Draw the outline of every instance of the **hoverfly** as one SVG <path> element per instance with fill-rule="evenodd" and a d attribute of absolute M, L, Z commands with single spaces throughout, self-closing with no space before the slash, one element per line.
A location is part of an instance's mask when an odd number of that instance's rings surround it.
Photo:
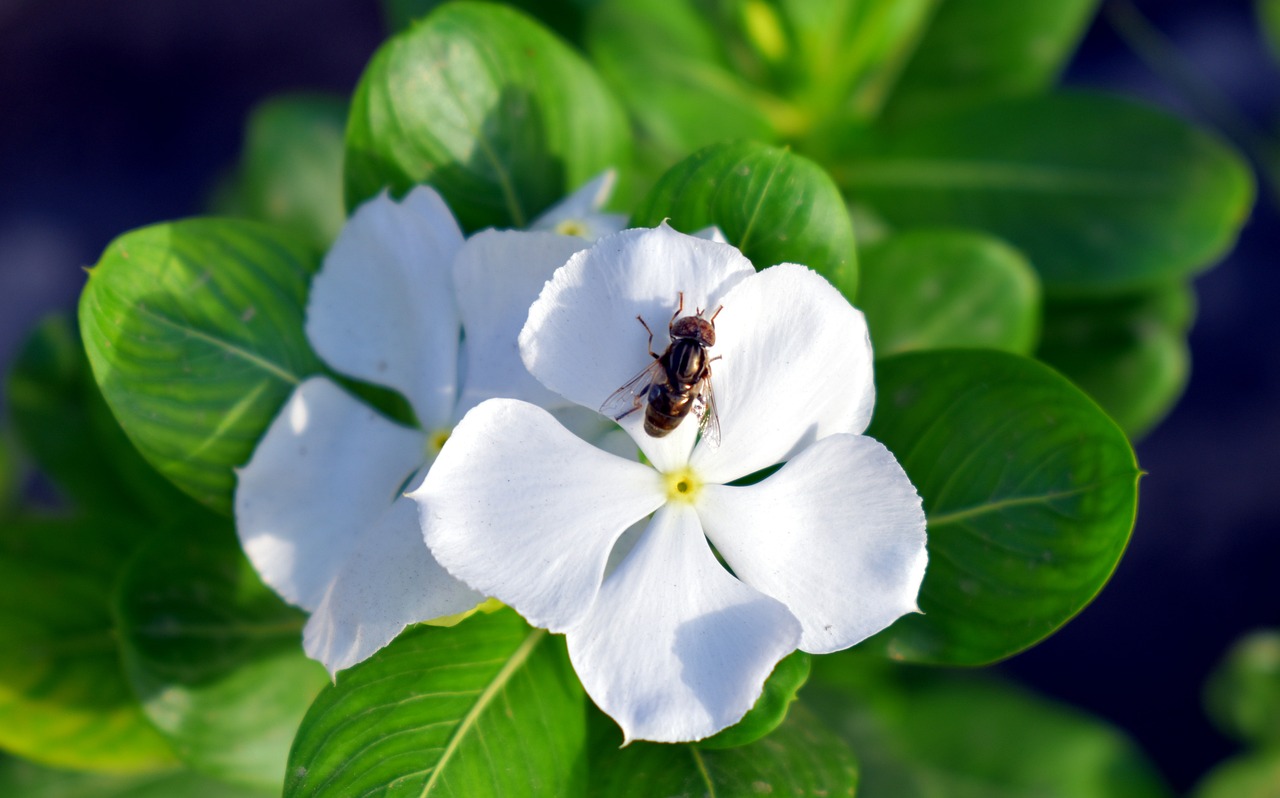
<path fill-rule="evenodd" d="M 711 385 L 711 363 L 720 357 L 709 358 L 707 349 L 715 344 L 714 322 L 723 305 L 708 319 L 702 318 L 703 310 L 699 308 L 694 315 L 680 317 L 683 307 L 683 292 L 679 292 L 679 303 L 668 324 L 670 342 L 662 355 L 652 351 L 653 332 L 641 316 L 636 317 L 648 334 L 648 352 L 654 360 L 606 399 L 599 411 L 617 421 L 644 406 L 644 431 L 652 437 L 664 437 L 672 431 L 691 413 L 697 418 L 703 438 L 712 446 L 719 445 L 720 427 Z"/>

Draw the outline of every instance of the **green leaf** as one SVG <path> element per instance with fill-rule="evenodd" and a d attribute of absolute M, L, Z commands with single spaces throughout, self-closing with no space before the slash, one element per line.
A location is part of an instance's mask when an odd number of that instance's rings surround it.
<path fill-rule="evenodd" d="M 784 721 L 798 691 L 809 677 L 811 657 L 806 652 L 796 651 L 780 661 L 765 683 L 761 696 L 743 718 L 736 724 L 696 744 L 700 749 L 725 749 L 752 743 L 768 734 Z"/>
<path fill-rule="evenodd" d="M 0 688 L 0 747 L 51 766 L 129 773 L 169 766 L 175 761 L 164 739 L 149 725 L 131 693 L 123 673 L 108 603 L 111 585 L 123 561 L 142 536 L 138 530 L 106 520 L 27 520 L 7 522 L 0 533 Z"/>
<path fill-rule="evenodd" d="M 652 0 L 646 3 L 606 0 L 592 11 L 586 33 L 587 50 L 637 120 L 643 143 L 659 166 L 666 166 L 691 151 L 721 140 L 736 138 L 770 141 L 801 139 L 822 128 L 832 117 L 867 116 L 878 106 L 937 0 L 753 0 L 707 4 L 692 0 Z"/>
<path fill-rule="evenodd" d="M 661 169 L 694 150 L 727 138 L 774 139 L 776 133 L 768 112 L 776 103 L 758 84 L 729 66 L 723 42 L 703 10 L 687 0 L 652 0 L 643 4 L 621 0 L 606 0 L 592 10 L 585 33 L 586 46 L 595 64 L 634 117 L 645 146 L 655 151 L 648 157 Z M 775 108 L 775 113 L 787 114 L 786 108 Z"/>
<path fill-rule="evenodd" d="M 80 508 L 105 514 L 162 520 L 182 514 L 198 513 L 200 508 L 166 481 L 138 454 L 107 407 L 94 380 L 73 320 L 60 314 L 45 317 L 27 338 L 8 377 L 7 389 L 14 428 L 21 442 L 41 468 Z"/>
<path fill-rule="evenodd" d="M 856 303 L 865 312 L 876 357 L 923 349 L 984 347 L 1029 354 L 1038 336 L 1040 317 L 1040 289 L 1035 272 L 1021 254 L 998 239 L 979 233 L 960 230 L 917 230 L 895 235 L 864 248 L 860 253 L 860 284 Z"/>
<path fill-rule="evenodd" d="M 522 796 L 569 796 L 582 793 L 586 777 L 584 695 L 568 661 L 562 639 L 530 628 L 510 610 L 488 615 L 475 615 L 453 628 L 417 627 L 363 663 L 339 675 L 337 684 L 322 692 L 305 718 L 291 752 L 284 795 L 346 797 L 395 790 L 416 795 L 518 798 Z"/>
<path fill-rule="evenodd" d="M 4 518 L 15 509 L 19 498 L 20 483 L 22 478 L 22 468 L 11 441 L 11 435 L 6 425 L 0 425 L 0 519 Z"/>
<path fill-rule="evenodd" d="M 850 651 L 816 658 L 813 677 L 800 702 L 812 709 L 858 751 L 862 768 L 862 795 L 904 798 L 1162 798 L 1170 794 L 1156 771 L 1132 742 L 1104 722 L 983 673 L 947 673 L 936 669 L 897 665 L 883 659 Z"/>
<path fill-rule="evenodd" d="M 265 222 L 294 232 L 318 249 L 327 249 L 345 221 L 343 198 L 343 164 L 346 99 L 334 96 L 298 94 L 273 97 L 254 108 L 248 121 L 241 161 L 232 185 L 225 195 L 233 202 L 214 205 L 215 213 L 227 213 Z"/>
<path fill-rule="evenodd" d="M 1211 770 L 1190 794 L 1192 798 L 1280 798 L 1280 748 L 1254 752 L 1233 758 Z"/>
<path fill-rule="evenodd" d="M 243 463 L 295 385 L 321 367 L 304 336 L 303 319 L 309 280 L 318 263 L 314 254 L 289 236 L 256 223 L 221 219 L 193 219 L 141 228 L 114 240 L 91 273 L 80 302 L 79 317 L 84 344 L 96 379 L 109 406 L 135 446 L 154 467 L 194 498 L 222 512 L 230 512 L 235 468 Z"/>
<path fill-rule="evenodd" d="M 1055 0 L 1051 2 L 1008 3 L 995 12 L 989 0 L 946 0 L 939 7 L 890 95 L 884 116 L 895 119 L 918 118 L 1006 97 L 1042 92 L 1052 84 L 1075 49 L 1096 12 L 1100 0 Z"/>
<path fill-rule="evenodd" d="M 858 765 L 850 749 L 799 704 L 773 732 L 751 744 L 720 750 L 707 750 L 696 745 L 635 742 L 623 748 L 621 735 L 611 721 L 594 724 L 590 795 L 596 798 L 651 798 L 658 795 L 685 798 L 715 798 L 719 796 L 779 795 L 810 796 L 854 796 L 858 780 Z"/>
<path fill-rule="evenodd" d="M 458 2 L 441 6 L 423 21 L 384 43 L 366 69 L 353 99 L 347 131 L 345 172 L 347 207 L 353 207 L 387 187 L 398 196 L 417 183 L 430 183 L 442 194 L 465 229 L 472 231 L 489 225 L 523 227 L 549 205 L 607 168 L 629 166 L 630 137 L 625 114 L 587 63 L 562 42 L 521 13 L 495 5 Z"/>
<path fill-rule="evenodd" d="M 1007 657 L 1048 636 L 1088 603 L 1109 578 L 1127 543 L 1134 519 L 1138 468 L 1125 435 L 1091 400 L 1061 376 L 1031 359 L 989 350 L 951 350 L 900 355 L 877 363 L 878 407 L 868 433 L 893 451 L 923 498 L 927 520 L 929 562 L 918 603 L 923 613 L 905 616 L 873 639 L 893 658 L 926 663 L 976 665 Z"/>
<path fill-rule="evenodd" d="M 690 233 L 713 224 L 760 269 L 784 262 L 804 264 L 843 286 L 857 286 L 856 254 L 852 226 L 841 195 L 829 176 L 815 163 L 790 151 L 751 142 L 735 142 L 710 145 L 677 164 L 662 177 L 632 215 L 634 226 L 657 226 L 666 218 L 674 228 Z"/>
<path fill-rule="evenodd" d="M 22 760 L 0 761 L 0 795 L 28 798 L 270 798 L 273 794 L 230 785 L 185 771 L 174 771 L 155 774 L 120 776 L 45 769 Z"/>
<path fill-rule="evenodd" d="M 1280 0 L 1256 0 L 1256 10 L 1260 27 L 1275 58 L 1280 62 Z"/>
<path fill-rule="evenodd" d="M 912 126 L 847 139 L 851 149 L 831 167 L 837 181 L 857 201 L 868 204 L 890 224 L 903 227 L 956 225 L 981 229 L 1005 239 L 1028 256 L 1049 292 L 1077 294 L 1136 290 L 1193 274 L 1214 262 L 1231 247 L 1252 206 L 1254 188 L 1250 172 L 1239 156 L 1218 140 L 1173 117 L 1123 100 L 1085 93 L 1067 93 L 984 105 Z"/>
<path fill-rule="evenodd" d="M 1133 440 L 1144 434 L 1163 418 L 1180 397 L 1188 378 L 1190 356 L 1185 335 L 1194 315 L 1195 296 L 1188 284 L 1176 283 L 1146 293 L 1091 299 L 1051 299 L 1046 303 L 1043 333 L 1037 356 L 1063 373 L 1093 397 Z"/>
<path fill-rule="evenodd" d="M 944 6 L 951 0 L 843 0 L 833 3 L 828 0 L 776 0 L 787 28 L 793 31 L 797 102 L 820 124 L 839 117 L 869 118 L 877 112 L 910 56 L 939 4 Z"/>
<path fill-rule="evenodd" d="M 161 536 L 153 540 L 134 557 L 120 577 L 113 609 L 118 627 L 126 673 L 150 720 L 167 737 L 176 755 L 194 769 L 231 782 L 281 790 L 289 748 L 304 713 L 328 680 L 322 667 L 303 656 L 301 644 L 304 614 L 283 604 L 258 578 L 242 554 L 233 531 L 227 525 L 204 535 Z"/>
<path fill-rule="evenodd" d="M 1215 669 L 1206 685 L 1205 702 L 1209 715 L 1223 732 L 1243 741 L 1258 745 L 1280 745 L 1280 631 L 1266 630 L 1249 634 L 1236 642 Z"/>

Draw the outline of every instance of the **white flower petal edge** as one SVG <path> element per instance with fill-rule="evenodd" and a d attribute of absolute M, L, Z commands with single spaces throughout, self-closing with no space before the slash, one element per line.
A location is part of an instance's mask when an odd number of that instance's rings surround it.
<path fill-rule="evenodd" d="M 782 264 L 748 276 L 726 294 L 716 324 L 717 342 L 712 380 L 722 431 L 720 447 L 699 446 L 689 462 L 705 481 L 728 482 L 787 459 L 817 439 L 836 432 L 861 433 L 869 423 L 875 399 L 870 340 L 864 317 L 823 277 L 800 265 Z"/>
<path fill-rule="evenodd" d="M 812 653 L 826 653 L 846 648 L 885 628 L 903 614 L 918 611 L 916 601 L 927 564 L 925 518 L 918 493 L 894 457 L 881 443 L 860 435 L 837 434 L 816 441 L 769 478 L 749 487 L 706 485 L 696 506 L 707 534 L 739 579 L 784 603 L 805 628 L 799 648 Z"/>
<path fill-rule="evenodd" d="M 617 171 L 610 168 L 582 186 L 534 220 L 529 229 L 535 231 L 546 231 L 575 236 L 589 243 L 607 235 L 621 231 L 626 226 L 627 216 L 622 214 L 601 213 L 600 210 L 612 194 L 617 178 Z"/>
<path fill-rule="evenodd" d="M 530 309 L 527 322 L 520 335 L 520 352 L 529 371 L 544 385 L 569 400 L 589 408 L 599 408 L 609 396 L 653 361 L 648 352 L 647 333 L 636 317 L 640 315 L 653 333 L 652 350 L 660 354 L 669 343 L 668 326 L 683 291 L 685 315 L 702 308 L 710 314 L 732 287 L 755 272 L 750 262 L 733 247 L 682 234 L 664 224 L 658 228 L 627 230 L 600 240 L 590 249 L 575 254 L 552 278 Z M 642 431 L 643 412 L 626 416 L 621 424 L 660 471 L 685 464 L 694 436 L 683 424 L 666 438 L 652 438 Z"/>
<path fill-rule="evenodd" d="M 666 500 L 662 477 L 651 468 L 599 450 L 565 429 L 545 410 L 516 400 L 492 399 L 474 408 L 459 423 L 419 488 L 409 495 L 419 502 L 423 535 L 434 556 L 451 574 L 477 590 L 515 607 L 530 623 L 559 633 L 577 624 L 595 601 L 613 544 L 631 524 L 658 508 Z"/>
<path fill-rule="evenodd" d="M 425 429 L 437 428 L 450 422 L 456 395 L 459 323 L 451 282 L 451 267 L 463 241 L 461 230 L 439 195 L 429 187 L 416 187 L 399 203 L 384 193 L 360 206 L 342 229 L 312 283 L 306 322 L 307 336 L 324 361 L 345 374 L 399 390 L 407 398 Z"/>
<path fill-rule="evenodd" d="M 519 398 L 548 408 L 565 402 L 541 385 L 523 366 L 518 346 L 518 335 L 526 320 L 529 308 L 553 273 L 575 253 L 587 247 L 589 243 L 581 239 L 552 233 L 486 230 L 467 240 L 453 264 L 453 281 L 466 338 L 466 373 L 457 412 L 458 417 L 485 399 L 497 397 Z"/>
<path fill-rule="evenodd" d="M 374 523 L 366 527 L 304 629 L 304 648 L 308 656 L 323 663 L 332 675 L 362 661 L 392 641 L 408 624 L 463 612 L 485 598 L 451 577 L 434 559 L 423 542 L 416 505 L 402 496 Z"/>
<path fill-rule="evenodd" d="M 324 377 L 312 377 L 300 385 L 289 398 L 244 467 L 238 471 L 234 507 L 237 530 L 245 553 L 265 582 L 288 601 L 309 611 L 316 609 L 365 529 L 381 518 L 397 497 L 397 490 L 421 463 L 426 438 L 420 432 L 392 423 Z"/>
<path fill-rule="evenodd" d="M 800 626 L 782 604 L 748 587 L 726 572 L 715 558 L 702 533 L 697 517 L 688 503 L 662 506 L 625 560 L 606 581 L 589 616 L 566 634 L 570 656 L 587 692 L 599 707 L 619 723 L 627 741 L 642 739 L 663 742 L 681 742 L 702 739 L 740 720 L 760 696 L 764 683 L 778 661 L 797 647 Z"/>

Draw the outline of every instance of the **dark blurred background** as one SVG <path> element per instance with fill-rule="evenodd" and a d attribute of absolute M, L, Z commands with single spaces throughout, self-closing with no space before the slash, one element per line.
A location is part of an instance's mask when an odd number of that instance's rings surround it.
<path fill-rule="evenodd" d="M 386 29 L 374 0 L 0 0 L 0 368 L 6 371 L 27 328 L 50 310 L 73 308 L 88 267 L 115 235 L 143 224 L 200 213 L 213 182 L 237 158 L 246 114 L 255 102 L 284 90 L 350 91 Z M 1280 627 L 1280 481 L 1276 479 L 1280 436 L 1280 274 L 1271 264 L 1280 248 L 1277 210 L 1263 184 L 1256 209 L 1232 257 L 1196 281 L 1201 310 L 1191 337 L 1194 373 L 1178 409 L 1137 447 L 1144 477 L 1138 525 L 1129 552 L 1102 595 L 1057 635 L 1001 667 L 1041 691 L 1093 712 L 1129 731 L 1177 788 L 1184 789 L 1235 748 L 1206 721 L 1200 699 L 1204 678 L 1229 644 L 1242 633 L 1263 626 Z M 1280 113 L 1280 69 L 1267 52 L 1248 0 L 1152 0 L 1134 4 L 1170 40 L 1196 71 L 1259 127 L 1272 130 Z M 1104 14 L 1097 20 L 1064 80 L 1150 100 L 1192 117 L 1200 112 L 1135 54 Z"/>

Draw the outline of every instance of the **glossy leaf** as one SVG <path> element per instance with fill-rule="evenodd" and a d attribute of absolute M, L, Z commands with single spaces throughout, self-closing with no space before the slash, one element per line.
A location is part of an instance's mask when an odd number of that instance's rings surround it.
<path fill-rule="evenodd" d="M 989 350 L 949 350 L 901 355 L 877 362 L 877 410 L 868 434 L 884 443 L 895 454 L 922 497 L 927 518 L 929 563 L 918 603 L 923 613 L 905 616 L 873 639 L 892 658 L 919 662 L 972 665 L 995 661 L 1024 649 L 1050 634 L 1088 603 L 1108 579 L 1126 545 L 1134 521 L 1138 468 L 1125 435 L 1091 400 L 1061 376 L 1031 359 Z"/>
<path fill-rule="evenodd" d="M 459 2 L 441 6 L 420 23 L 392 38 L 379 49 L 362 77 L 352 103 L 347 131 L 345 172 L 347 205 L 351 208 L 387 187 L 398 196 L 417 183 L 431 183 L 444 197 L 464 228 L 471 231 L 490 225 L 523 227 L 548 206 L 609 167 L 625 167 L 629 162 L 630 135 L 624 113 L 589 65 L 566 45 L 523 14 L 497 5 Z"/>
<path fill-rule="evenodd" d="M 1191 798 L 1280 798 L 1280 749 L 1272 748 L 1253 752 L 1230 759 L 1211 770 L 1190 794 Z"/>
<path fill-rule="evenodd" d="M 1047 301 L 1043 333 L 1037 357 L 1053 366 L 1090 394 L 1133 440 L 1143 435 L 1166 415 L 1183 392 L 1189 373 L 1189 351 L 1185 335 L 1194 315 L 1195 297 L 1189 285 L 1177 283 L 1145 293 L 1093 299 Z"/>
<path fill-rule="evenodd" d="M 785 262 L 804 264 L 843 286 L 857 286 L 856 255 L 852 227 L 841 195 L 829 176 L 811 160 L 785 150 L 748 141 L 710 145 L 675 165 L 661 178 L 632 215 L 633 225 L 655 227 L 666 218 L 675 229 L 691 233 L 711 225 L 719 227 L 729 241 L 743 251 L 758 269 Z"/>
<path fill-rule="evenodd" d="M 594 724 L 590 795 L 595 798 L 651 798 L 655 796 L 679 796 L 683 798 L 713 798 L 723 796 L 777 795 L 853 797 L 858 781 L 858 765 L 850 749 L 802 706 L 798 704 L 772 733 L 750 744 L 721 750 L 708 750 L 696 745 L 636 742 L 621 748 L 622 737 L 610 721 Z"/>
<path fill-rule="evenodd" d="M 813 679 L 801 699 L 858 752 L 862 768 L 861 795 L 901 798 L 1163 798 L 1170 793 L 1155 770 L 1133 743 L 1105 722 L 984 673 L 956 673 L 901 665 L 854 650 L 816 659 Z"/>
<path fill-rule="evenodd" d="M 347 102 L 342 98 L 316 94 L 279 95 L 253 108 L 247 125 L 241 160 L 229 194 L 230 203 L 215 204 L 215 212 L 244 216 L 292 231 L 319 249 L 327 248 L 345 221 L 342 172 Z"/>
<path fill-rule="evenodd" d="M 884 116 L 894 119 L 931 115 L 1006 97 L 1037 93 L 1048 88 L 1070 58 L 1099 6 L 1099 0 L 1055 0 L 1051 2 L 1010 3 L 1000 6 L 997 14 L 988 0 L 946 0 L 940 4 L 891 93 Z"/>
<path fill-rule="evenodd" d="M 287 235 L 250 221 L 194 219 L 142 228 L 114 240 L 91 273 L 80 302 L 80 329 L 95 377 L 109 406 L 136 447 L 151 464 L 188 494 L 219 511 L 229 512 L 235 467 L 247 461 L 256 442 L 294 386 L 321 367 L 303 335 L 303 318 L 309 279 L 318 262 L 314 254 Z"/>
<path fill-rule="evenodd" d="M 1036 267 L 1048 292 L 1077 294 L 1134 290 L 1193 274 L 1214 262 L 1230 248 L 1253 203 L 1253 184 L 1249 171 L 1238 155 L 1216 139 L 1175 118 L 1128 101 L 1086 93 L 1068 93 L 989 104 L 911 126 L 849 139 L 850 151 L 831 167 L 837 181 L 857 201 L 867 204 L 890 224 L 898 227 L 958 225 L 989 231 L 1022 250 Z"/>
<path fill-rule="evenodd" d="M 796 651 L 779 661 L 765 683 L 760 697 L 755 704 L 738 723 L 696 744 L 701 749 L 723 749 L 749 744 L 768 734 L 783 722 L 799 690 L 808 678 L 811 658 L 806 652 Z"/>
<path fill-rule="evenodd" d="M 1234 644 L 1214 670 L 1206 686 L 1206 707 L 1210 716 L 1223 732 L 1243 741 L 1258 745 L 1280 745 L 1280 631 L 1266 630 L 1247 635 Z"/>
<path fill-rule="evenodd" d="M 284 795 L 345 797 L 397 790 L 422 796 L 464 796 L 468 798 L 579 795 L 586 780 L 584 695 L 569 663 L 561 638 L 530 628 L 510 610 L 488 615 L 478 614 L 451 628 L 416 627 L 363 663 L 339 674 L 337 684 L 322 692 L 305 717 L 291 753 Z"/>
<path fill-rule="evenodd" d="M 860 280 L 856 304 L 865 312 L 876 357 L 923 349 L 985 347 L 1029 354 L 1038 336 L 1040 317 L 1040 291 L 1037 276 L 1022 254 L 991 236 L 963 230 L 918 230 L 892 236 L 860 250 Z"/>
<path fill-rule="evenodd" d="M 118 626 L 126 673 L 150 720 L 169 741 L 175 753 L 192 768 L 227 781 L 280 791 L 289 748 L 304 713 L 327 680 L 323 667 L 303 656 L 301 643 L 304 614 L 285 605 L 263 585 L 241 553 L 232 529 L 223 527 L 206 534 L 163 535 L 154 540 L 135 556 L 120 576 L 113 609 Z"/>
<path fill-rule="evenodd" d="M 74 321 L 66 316 L 52 315 L 42 320 L 26 340 L 7 379 L 8 399 L 15 430 L 23 445 L 44 472 L 82 509 L 110 514 L 159 520 L 199 512 L 199 507 L 159 475 L 137 452 L 108 409 L 92 376 Z"/>
<path fill-rule="evenodd" d="M 47 769 L 19 760 L 0 761 L 0 794 L 17 798 L 272 798 L 275 793 L 252 790 L 216 781 L 188 771 L 170 771 L 153 774 L 123 776 Z"/>
<path fill-rule="evenodd" d="M 143 532 L 103 520 L 27 520 L 6 522 L 0 533 L 0 688 L 0 747 L 51 766 L 129 773 L 168 767 L 175 762 L 167 744 L 146 720 L 122 672 L 108 601 L 112 582 L 124 560 Z"/>

